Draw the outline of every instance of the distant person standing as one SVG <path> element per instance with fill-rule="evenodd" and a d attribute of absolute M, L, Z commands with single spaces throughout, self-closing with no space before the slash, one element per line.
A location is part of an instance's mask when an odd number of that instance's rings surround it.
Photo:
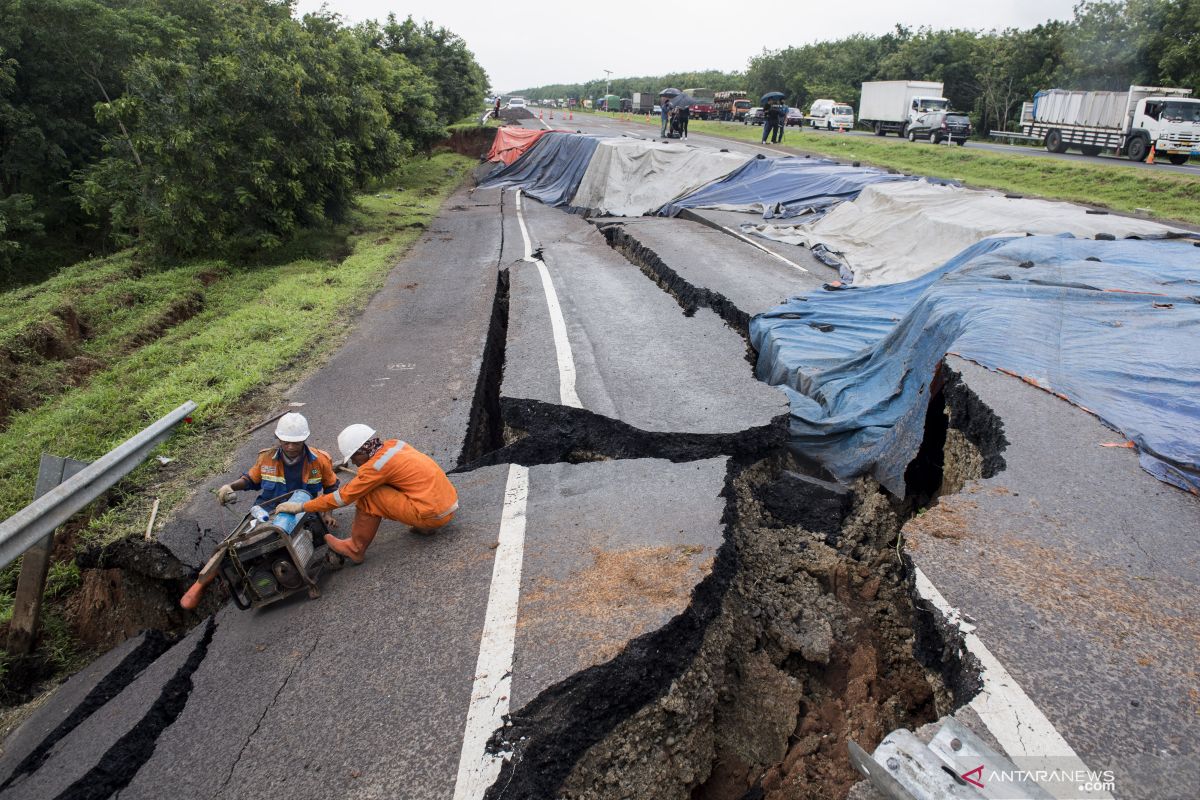
<path fill-rule="evenodd" d="M 763 128 L 761 140 L 761 144 L 767 144 L 769 136 L 773 134 L 776 121 L 776 104 L 774 100 L 769 100 L 766 106 L 763 110 Z"/>
<path fill-rule="evenodd" d="M 661 125 L 660 138 L 666 138 L 669 118 L 669 102 L 670 98 L 665 94 L 660 97 L 660 113 Z"/>
<path fill-rule="evenodd" d="M 500 117 L 501 102 L 501 98 L 497 96 L 494 103 L 493 114 L 494 118 L 499 119 Z"/>
<path fill-rule="evenodd" d="M 772 144 L 778 144 L 782 142 L 787 115 L 788 107 L 782 103 L 778 102 L 774 104 L 775 114 L 775 120 L 772 132 Z"/>
<path fill-rule="evenodd" d="M 690 116 L 690 109 L 687 105 L 679 107 L 678 111 L 678 115 L 681 137 L 681 139 L 688 139 L 688 124 Z"/>

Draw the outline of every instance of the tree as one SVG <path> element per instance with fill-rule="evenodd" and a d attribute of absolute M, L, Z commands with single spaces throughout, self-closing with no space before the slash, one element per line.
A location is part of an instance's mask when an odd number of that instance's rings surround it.
<path fill-rule="evenodd" d="M 436 85 L 435 100 L 438 119 L 444 124 L 453 123 L 477 111 L 488 89 L 488 77 L 460 37 L 443 27 L 436 27 L 428 20 L 419 26 L 410 15 L 401 23 L 392 13 L 382 28 L 372 23 L 364 28 L 367 38 L 375 39 L 384 52 L 401 55 L 432 79 Z"/>
<path fill-rule="evenodd" d="M 87 211 L 111 214 L 115 233 L 126 243 L 142 242 L 170 254 L 182 255 L 236 247 L 271 248 L 294 234 L 299 227 L 343 219 L 357 188 L 394 170 L 412 147 L 400 130 L 416 136 L 437 128 L 428 82 L 399 55 L 386 56 L 327 14 L 308 15 L 299 23 L 291 18 L 289 6 L 258 0 L 213 5 L 191 0 L 210 9 L 210 27 L 183 41 L 173 55 L 140 57 L 127 73 L 128 91 L 123 97 L 98 105 L 98 117 L 110 126 L 102 160 L 80 172 L 75 190 Z"/>

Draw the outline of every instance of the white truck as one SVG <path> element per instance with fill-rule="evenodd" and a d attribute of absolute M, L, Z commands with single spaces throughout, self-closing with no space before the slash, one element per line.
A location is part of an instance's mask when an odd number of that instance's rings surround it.
<path fill-rule="evenodd" d="M 1088 155 L 1097 155 L 1103 150 L 1109 150 L 1135 161 L 1144 161 L 1152 151 L 1177 165 L 1183 164 L 1192 156 L 1200 156 L 1200 99 L 1191 98 L 1191 89 L 1138 86 L 1134 85 L 1126 92 L 1049 90 L 1037 92 L 1032 103 L 1023 104 L 1020 134 L 993 130 L 992 137 L 1042 143 L 1049 152 L 1062 153 L 1073 147 Z"/>
<path fill-rule="evenodd" d="M 949 100 L 942 96 L 943 82 L 901 80 L 864 82 L 861 88 L 861 99 L 858 117 L 861 124 L 873 130 L 876 135 L 883 136 L 893 131 L 903 138 L 910 123 L 927 112 L 949 109 Z"/>

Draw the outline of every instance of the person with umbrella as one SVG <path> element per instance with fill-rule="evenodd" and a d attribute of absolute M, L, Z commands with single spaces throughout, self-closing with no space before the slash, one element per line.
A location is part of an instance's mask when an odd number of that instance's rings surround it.
<path fill-rule="evenodd" d="M 767 92 L 759 99 L 764 108 L 764 123 L 761 143 L 766 144 L 769 135 L 773 143 L 779 143 L 782 137 L 781 122 L 779 118 L 780 114 L 780 102 L 785 95 L 781 92 Z"/>
<path fill-rule="evenodd" d="M 681 90 L 673 88 L 668 88 L 660 91 L 660 111 L 661 123 L 660 138 L 666 138 L 668 125 L 670 106 L 670 100 L 679 95 Z"/>

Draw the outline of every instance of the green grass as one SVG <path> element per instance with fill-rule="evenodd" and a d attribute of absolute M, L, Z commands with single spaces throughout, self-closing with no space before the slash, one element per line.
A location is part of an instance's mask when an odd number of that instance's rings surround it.
<path fill-rule="evenodd" d="M 224 455 L 251 415 L 275 407 L 283 389 L 334 349 L 396 259 L 420 234 L 453 188 L 460 184 L 475 161 L 448 153 L 409 162 L 394 184 L 363 196 L 351 221 L 336 230 L 313 231 L 262 263 L 199 260 L 178 265 L 144 264 L 131 252 L 73 265 L 46 282 L 0 295 L 0 350 L 36 339 L 40 330 L 56 331 L 66 342 L 65 308 L 89 330 L 75 344 L 71 359 L 33 359 L 23 367 L 26 379 L 45 388 L 45 397 L 11 416 L 0 436 L 0 469 L 10 488 L 0 500 L 0 518 L 7 517 L 31 500 L 40 452 L 86 460 L 94 460 L 185 400 L 198 402 L 193 424 L 183 426 L 159 452 L 175 460 L 166 467 L 151 459 L 110 494 L 108 510 L 91 520 L 86 536 L 104 540 L 143 529 L 152 498 L 161 498 L 160 519 L 189 494 L 189 486 L 224 466 Z M 92 371 L 78 378 L 80 385 L 55 392 L 53 388 L 84 370 L 77 357 L 87 357 Z M 193 315 L 173 321 L 171 308 L 187 304 Z"/>
<path fill-rule="evenodd" d="M 1200 226 L 1200 177 L 1115 165 L 1093 164 L 1014 153 L 1010 155 L 965 147 L 935 146 L 889 137 L 843 136 L 793 127 L 786 130 L 784 147 L 849 161 L 896 169 L 911 174 L 958 180 L 969 185 L 1031 196 L 1086 203 L 1129 213 L 1145 208 L 1151 216 Z M 757 143 L 761 140 L 761 127 L 706 121 L 689 122 L 690 131 Z M 645 120 L 634 116 L 633 122 L 645 125 Z"/>

